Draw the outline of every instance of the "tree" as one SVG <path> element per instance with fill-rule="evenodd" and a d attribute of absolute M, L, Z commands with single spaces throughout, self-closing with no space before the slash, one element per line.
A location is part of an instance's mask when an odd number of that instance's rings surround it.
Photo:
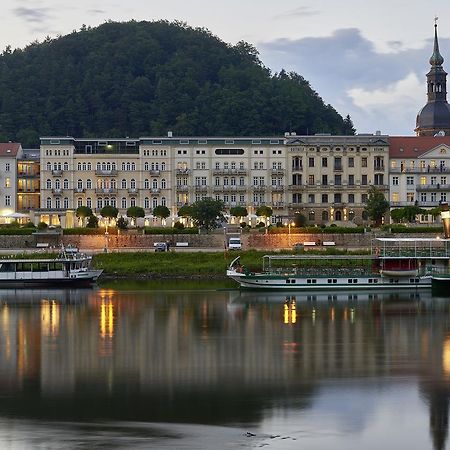
<path fill-rule="evenodd" d="M 159 205 L 153 209 L 153 215 L 161 219 L 167 219 L 170 215 L 170 211 L 168 207 L 167 206 Z"/>
<path fill-rule="evenodd" d="M 117 208 L 110 205 L 105 205 L 101 210 L 100 212 L 101 216 L 108 220 L 107 221 L 107 222 L 109 226 L 112 219 L 116 219 L 118 215 L 118 210 Z"/>
<path fill-rule="evenodd" d="M 128 227 L 128 222 L 123 216 L 119 217 L 117 221 L 117 225 L 118 229 L 122 230 L 126 230 Z"/>
<path fill-rule="evenodd" d="M 305 216 L 298 212 L 297 211 L 294 215 L 294 221 L 295 227 L 301 227 L 305 226 L 306 222 L 306 220 Z"/>
<path fill-rule="evenodd" d="M 271 207 L 267 206 L 261 206 L 256 209 L 256 215 L 262 217 L 264 217 L 266 220 L 273 215 L 273 211 Z"/>
<path fill-rule="evenodd" d="M 214 228 L 217 228 L 224 219 L 223 213 L 225 209 L 224 203 L 220 200 L 215 200 L 209 197 L 195 202 L 191 206 L 191 217 L 194 223 L 194 225 L 204 230 L 210 230 Z"/>
<path fill-rule="evenodd" d="M 186 204 L 179 208 L 177 215 L 180 217 L 187 218 L 191 218 L 192 210 L 191 206 Z"/>
<path fill-rule="evenodd" d="M 402 207 L 403 211 L 404 218 L 407 222 L 411 223 L 415 222 L 416 218 L 416 216 L 422 214 L 426 214 L 425 210 L 415 205 L 411 205 L 409 206 L 405 206 L 403 209 Z"/>
<path fill-rule="evenodd" d="M 390 215 L 392 219 L 395 223 L 399 223 L 403 220 L 404 216 L 404 213 L 403 208 L 396 208 L 391 211 Z"/>
<path fill-rule="evenodd" d="M 126 214 L 128 218 L 129 216 L 132 220 L 134 225 L 136 225 L 136 219 L 139 218 L 144 218 L 145 216 L 145 211 L 142 207 L 136 206 L 132 206 L 127 209 Z"/>
<path fill-rule="evenodd" d="M 230 208 L 230 215 L 237 218 L 239 221 L 240 223 L 240 219 L 243 217 L 249 216 L 248 215 L 248 213 L 247 208 L 246 208 L 242 206 L 238 206 Z"/>
<path fill-rule="evenodd" d="M 81 221 L 83 226 L 85 225 L 86 219 L 92 215 L 93 214 L 92 209 L 86 206 L 81 206 L 77 208 L 75 213 L 77 218 L 79 218 Z"/>
<path fill-rule="evenodd" d="M 374 186 L 369 189 L 368 198 L 364 210 L 368 215 L 370 219 L 374 222 L 375 226 L 381 225 L 383 217 L 389 208 L 389 203 L 386 199 L 383 192 Z"/>
<path fill-rule="evenodd" d="M 88 219 L 86 227 L 89 228 L 98 228 L 98 218 L 94 215 L 92 215 L 88 217 Z"/>
<path fill-rule="evenodd" d="M 355 129 L 351 118 L 350 115 L 347 115 L 344 120 L 344 125 L 343 134 L 346 135 L 353 135 L 356 133 L 356 129 Z"/>

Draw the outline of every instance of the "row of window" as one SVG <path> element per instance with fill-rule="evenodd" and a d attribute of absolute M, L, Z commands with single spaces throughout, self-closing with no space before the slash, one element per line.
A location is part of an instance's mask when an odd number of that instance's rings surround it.
<path fill-rule="evenodd" d="M 447 176 L 439 176 L 441 177 L 433 176 L 428 177 L 426 176 L 421 176 L 419 182 L 420 180 L 420 185 L 436 185 L 440 184 L 445 185 L 447 184 Z M 406 176 L 406 186 L 415 186 L 415 176 Z M 392 185 L 397 186 L 400 184 L 400 176 L 392 176 Z"/>
<path fill-rule="evenodd" d="M 50 162 L 46 162 L 46 168 L 49 172 L 50 170 L 57 171 L 69 171 L 69 166 L 68 162 L 60 163 L 62 162 L 54 162 L 53 164 Z M 114 162 L 98 162 L 95 167 L 97 171 L 102 171 L 106 172 L 111 171 L 117 171 L 118 165 Z M 145 161 L 144 166 L 144 171 L 153 170 L 157 170 L 166 171 L 166 162 L 154 162 L 150 163 Z M 93 166 L 91 162 L 77 162 L 77 171 L 91 171 Z M 136 171 L 136 162 L 121 162 L 121 171 Z"/>
<path fill-rule="evenodd" d="M 344 203 L 344 195 L 348 196 L 347 197 L 347 203 L 351 204 L 355 204 L 356 194 L 351 193 L 347 194 L 335 193 L 333 195 L 329 194 L 307 194 L 307 203 L 311 204 L 315 204 L 318 197 L 319 196 L 322 204 L 335 203 Z M 303 203 L 303 195 L 300 193 L 292 193 L 292 203 Z M 367 202 L 368 194 L 361 194 L 361 203 Z"/>
<path fill-rule="evenodd" d="M 325 168 L 329 167 L 329 157 L 315 157 L 311 156 L 307 158 L 308 167 L 313 168 L 320 164 L 320 167 Z M 380 156 L 375 156 L 373 159 L 373 165 L 376 170 L 384 170 L 384 157 Z M 292 167 L 294 170 L 303 168 L 303 159 L 300 155 L 292 158 Z M 344 158 L 339 156 L 333 157 L 333 168 L 336 170 L 342 170 L 343 166 Z M 355 167 L 355 157 L 349 156 L 347 159 L 347 167 Z M 368 167 L 368 157 L 361 157 L 361 167 Z"/>
<path fill-rule="evenodd" d="M 145 179 L 143 183 L 143 188 L 146 189 L 167 189 L 167 183 L 165 179 L 160 180 L 156 179 L 151 180 Z M 54 180 L 48 179 L 46 181 L 46 189 L 53 189 L 53 185 L 55 189 L 69 189 L 69 180 L 65 179 L 62 181 L 59 179 Z M 97 188 L 104 189 L 117 189 L 117 182 L 114 178 L 110 180 L 106 179 L 98 179 L 96 185 Z M 85 181 L 78 179 L 76 183 L 76 189 L 93 189 L 93 183 L 90 178 Z M 127 188 L 136 189 L 138 184 L 134 178 L 129 181 L 122 179 L 120 183 L 120 188 L 123 189 L 129 189 Z"/>
<path fill-rule="evenodd" d="M 447 202 L 447 192 L 433 192 L 429 193 L 421 192 L 419 197 L 421 202 L 428 202 L 433 203 L 442 202 Z M 416 200 L 416 196 L 415 192 L 407 192 L 406 197 L 406 202 L 413 202 Z M 392 192 L 392 202 L 395 203 L 400 201 L 400 196 L 398 192 Z"/>
<path fill-rule="evenodd" d="M 65 197 L 64 199 L 47 197 L 46 202 L 46 209 L 69 209 L 69 198 Z M 167 202 L 165 197 L 158 199 L 157 197 L 151 198 L 145 197 L 143 200 L 143 208 L 146 209 L 155 208 L 160 205 L 163 206 L 167 206 Z M 108 205 L 116 207 L 117 205 L 117 199 L 114 197 L 98 197 L 96 200 L 96 208 L 100 209 Z M 120 201 L 120 208 L 125 209 L 132 207 L 137 206 L 137 200 L 133 197 L 129 199 L 123 197 Z M 93 206 L 93 199 L 89 197 L 85 199 L 79 197 L 76 202 L 76 207 L 85 206 L 92 208 Z"/>
<path fill-rule="evenodd" d="M 301 187 L 303 179 L 302 174 L 292 174 L 292 185 Z M 379 186 L 384 184 L 384 174 L 374 174 L 374 183 L 372 184 Z M 334 185 L 342 185 L 345 181 L 341 175 L 335 173 L 333 180 Z M 313 186 L 316 185 L 317 178 L 313 174 L 307 176 L 307 185 Z M 326 186 L 331 182 L 327 174 L 323 174 L 320 179 L 321 185 Z M 368 174 L 361 174 L 361 180 L 357 180 L 361 185 L 366 186 L 368 185 Z M 347 181 L 347 185 L 351 186 L 355 185 L 355 175 L 349 173 Z"/>

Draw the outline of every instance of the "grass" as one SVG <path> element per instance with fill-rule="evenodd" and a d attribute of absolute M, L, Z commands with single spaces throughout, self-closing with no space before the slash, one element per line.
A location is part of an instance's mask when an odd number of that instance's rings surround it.
<path fill-rule="evenodd" d="M 209 277 L 213 278 L 224 277 L 229 264 L 237 255 L 241 256 L 241 263 L 253 271 L 260 271 L 262 267 L 262 256 L 269 254 L 283 254 L 292 255 L 294 252 L 272 252 L 251 250 L 240 252 L 185 252 L 181 253 L 169 252 L 149 252 L 97 254 L 94 258 L 94 267 L 104 270 L 105 274 L 109 275 L 153 278 L 188 277 Z M 321 260 L 301 260 L 301 266 L 343 266 L 354 265 L 355 261 L 347 260 L 335 261 L 325 258 Z M 325 255 L 340 254 L 351 254 L 344 251 L 338 252 L 331 248 L 329 252 L 310 251 L 306 254 L 321 254 Z M 356 262 L 361 266 L 364 262 Z M 298 252 L 294 254 L 302 254 Z"/>

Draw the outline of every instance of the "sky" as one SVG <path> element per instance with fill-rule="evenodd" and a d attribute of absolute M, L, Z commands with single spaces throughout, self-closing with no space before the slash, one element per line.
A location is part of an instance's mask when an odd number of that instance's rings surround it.
<path fill-rule="evenodd" d="M 444 67 L 450 73 L 450 0 L 379 0 L 372 2 L 361 0 L 215 0 L 76 0 L 1 0 L 0 51 L 10 44 L 12 48 L 22 48 L 32 41 L 67 34 L 83 25 L 96 26 L 108 20 L 118 21 L 137 20 L 179 20 L 195 27 L 204 27 L 223 40 L 232 44 L 244 40 L 254 45 L 260 53 L 261 62 L 275 73 L 281 70 L 296 71 L 309 81 L 314 90 L 343 116 L 350 114 L 358 133 L 373 133 L 378 130 L 390 135 L 413 135 L 416 114 L 426 102 L 425 74 L 430 70 L 428 60 L 432 52 L 434 17 L 438 17 L 440 50 L 445 60 Z"/>

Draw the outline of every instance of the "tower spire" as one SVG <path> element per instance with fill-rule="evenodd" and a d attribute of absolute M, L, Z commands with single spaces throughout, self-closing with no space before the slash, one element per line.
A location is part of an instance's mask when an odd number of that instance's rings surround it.
<path fill-rule="evenodd" d="M 431 65 L 432 66 L 436 67 L 437 66 L 442 66 L 444 59 L 440 53 L 439 48 L 438 36 L 437 31 L 437 25 L 438 17 L 436 16 L 434 20 L 435 24 L 434 25 L 435 30 L 434 37 L 434 44 L 433 53 L 429 61 Z"/>

